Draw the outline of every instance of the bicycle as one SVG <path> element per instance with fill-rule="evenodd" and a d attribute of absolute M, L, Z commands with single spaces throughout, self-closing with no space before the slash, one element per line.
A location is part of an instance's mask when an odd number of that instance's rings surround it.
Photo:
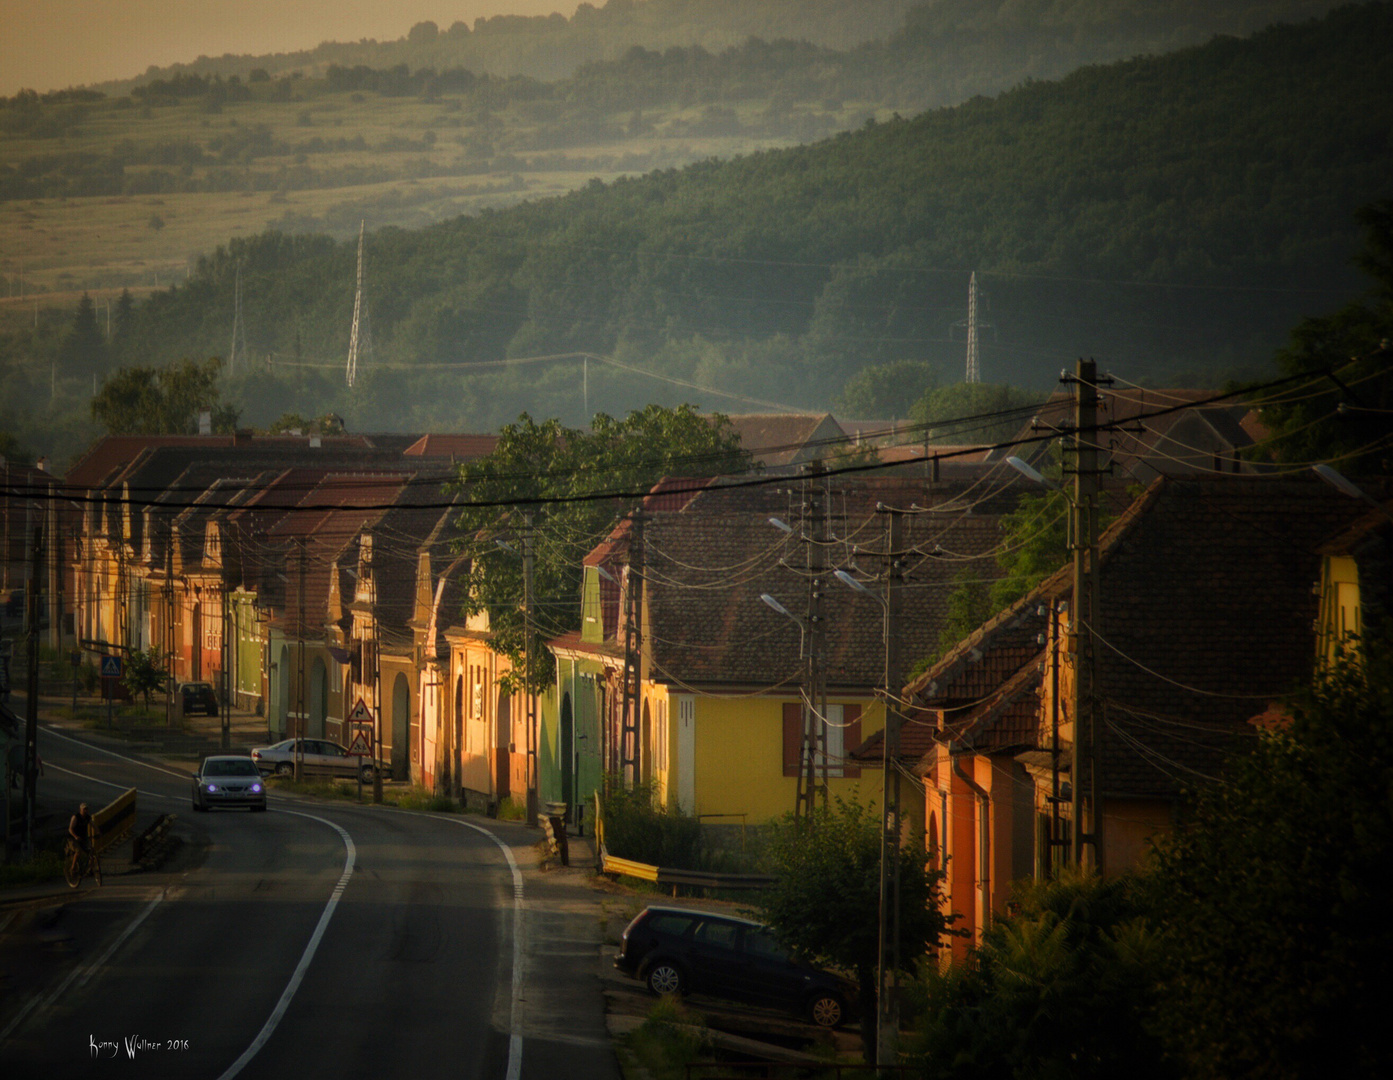
<path fill-rule="evenodd" d="M 101 887 L 102 881 L 100 859 L 95 849 L 84 851 L 70 838 L 65 844 L 64 869 L 65 880 L 71 888 L 77 888 L 83 878 L 89 875 L 93 877 L 97 886 Z"/>

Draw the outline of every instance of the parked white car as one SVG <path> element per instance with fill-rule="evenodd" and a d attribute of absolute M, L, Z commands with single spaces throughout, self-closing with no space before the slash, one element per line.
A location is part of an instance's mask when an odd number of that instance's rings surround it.
<path fill-rule="evenodd" d="M 266 747 L 253 748 L 249 753 L 262 774 L 290 775 L 294 773 L 297 741 L 300 745 L 302 775 L 361 776 L 363 783 L 371 783 L 376 775 L 371 760 L 353 755 L 344 747 L 334 742 L 318 739 L 288 739 Z"/>

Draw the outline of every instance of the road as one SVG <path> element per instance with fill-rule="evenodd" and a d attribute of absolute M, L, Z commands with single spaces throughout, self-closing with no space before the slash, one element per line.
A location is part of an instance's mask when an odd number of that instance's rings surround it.
<path fill-rule="evenodd" d="M 599 954 L 594 919 L 529 864 L 535 832 L 455 815 L 428 815 L 272 796 L 269 813 L 189 811 L 187 775 L 45 730 L 40 740 L 48 799 L 100 803 L 134 785 L 143 809 L 178 813 L 189 857 L 178 874 L 110 876 L 101 891 L 87 884 L 68 921 L 78 959 L 63 983 L 28 1001 L 23 1015 L 0 1016 L 0 1056 L 6 1077 L 139 1075 L 143 1077 L 421 1077 L 442 1068 L 452 1077 L 521 1080 L 558 1076 L 608 1080 L 618 1076 L 592 974 Z"/>

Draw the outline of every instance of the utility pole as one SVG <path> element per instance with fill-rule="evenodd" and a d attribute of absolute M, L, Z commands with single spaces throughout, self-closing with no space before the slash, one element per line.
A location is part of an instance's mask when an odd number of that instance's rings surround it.
<path fill-rule="evenodd" d="M 644 526 L 649 517 L 640 509 L 630 513 L 631 532 L 625 600 L 625 646 L 619 748 L 619 770 L 625 787 L 632 788 L 639 780 L 641 774 L 639 756 L 637 717 L 640 706 L 641 684 L 643 585 L 645 553 Z"/>
<path fill-rule="evenodd" d="M 296 686 L 296 718 L 293 735 L 295 739 L 294 770 L 294 779 L 298 784 L 303 778 L 303 765 L 305 725 L 305 701 L 304 638 L 305 603 L 304 593 L 306 557 L 304 535 L 298 539 L 297 606 L 296 639 L 297 643 Z"/>
<path fill-rule="evenodd" d="M 827 515 L 827 501 L 823 485 L 826 473 L 821 461 L 806 464 L 802 510 L 808 581 L 806 628 L 807 649 L 804 659 L 804 682 L 802 696 L 803 735 L 795 815 L 813 822 L 815 801 L 820 789 L 824 809 L 828 801 L 828 768 L 825 718 L 827 714 L 825 669 L 825 621 L 821 612 L 824 583 Z"/>
<path fill-rule="evenodd" d="M 43 565 L 43 526 L 38 525 L 33 527 L 26 601 L 27 684 L 25 728 L 24 810 L 25 824 L 24 846 L 27 856 L 33 853 L 33 833 L 36 815 L 38 762 L 37 741 L 37 725 L 39 682 L 39 625 L 41 574 Z"/>
<path fill-rule="evenodd" d="M 902 683 L 899 652 L 902 524 L 900 511 L 882 504 L 877 510 L 887 515 L 887 568 L 884 612 L 885 654 L 885 722 L 882 769 L 883 784 L 882 797 L 883 814 L 880 872 L 876 1062 L 882 1065 L 897 1062 L 899 1023 L 900 911 L 900 782 L 898 763 L 903 718 L 899 706 Z"/>
<path fill-rule="evenodd" d="M 230 624 L 229 599 L 226 574 L 227 570 L 224 564 L 220 569 L 220 642 L 221 694 L 221 749 L 225 752 L 230 751 L 231 695 L 232 680 L 229 669 L 232 653 L 229 637 Z"/>
<path fill-rule="evenodd" d="M 1084 844 L 1092 845 L 1091 869 L 1101 874 L 1104 867 L 1103 821 L 1100 790 L 1101 746 L 1097 688 L 1097 641 L 1100 613 L 1098 571 L 1098 379 L 1095 361 L 1079 359 L 1071 380 L 1075 385 L 1075 426 L 1070 448 L 1073 454 L 1074 491 L 1071 508 L 1071 530 L 1073 545 L 1073 594 L 1068 644 L 1074 663 L 1072 714 L 1074 728 L 1070 757 L 1072 819 L 1071 828 L 1071 858 L 1080 869 L 1090 865 L 1083 852 Z"/>
<path fill-rule="evenodd" d="M 164 636 L 165 642 L 166 690 L 166 727 L 173 726 L 173 706 L 175 687 L 175 647 L 173 561 L 173 549 L 175 541 L 174 527 L 172 517 L 167 532 L 166 555 L 166 569 L 164 587 L 165 605 Z"/>
<path fill-rule="evenodd" d="M 527 787 L 526 792 L 526 820 L 530 827 L 536 827 L 539 807 L 537 747 L 538 737 L 536 699 L 532 683 L 533 589 L 534 562 L 533 553 L 533 515 L 527 512 L 524 516 L 524 530 L 521 538 L 524 577 L 524 677 L 525 726 Z"/>

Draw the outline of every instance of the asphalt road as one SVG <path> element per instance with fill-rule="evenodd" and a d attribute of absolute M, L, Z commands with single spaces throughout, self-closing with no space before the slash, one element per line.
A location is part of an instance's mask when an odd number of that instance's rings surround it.
<path fill-rule="evenodd" d="M 418 1077 L 438 1072 L 462 1078 L 612 1080 L 619 1074 L 605 1029 L 597 968 L 601 959 L 596 902 L 576 880 L 537 871 L 533 830 L 454 815 L 428 815 L 272 796 L 268 813 L 189 811 L 189 779 L 178 769 L 86 745 L 68 735 L 45 731 L 40 740 L 46 799 L 73 805 L 81 799 L 98 805 L 134 785 L 143 813 L 177 812 L 186 855 L 176 873 L 110 877 L 99 891 L 87 883 L 65 913 L 65 935 L 74 960 L 55 978 L 0 1015 L 0 1060 L 7 1078 L 136 1075 L 144 1077 Z"/>

